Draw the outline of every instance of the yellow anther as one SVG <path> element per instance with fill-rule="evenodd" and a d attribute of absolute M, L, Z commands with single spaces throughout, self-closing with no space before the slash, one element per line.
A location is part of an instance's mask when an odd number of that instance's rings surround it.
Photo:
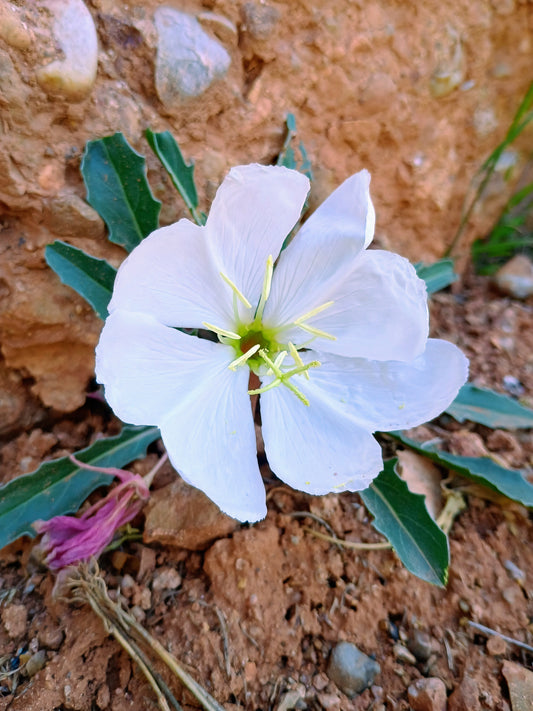
<path fill-rule="evenodd" d="M 332 300 L 321 305 L 301 316 L 294 321 L 294 324 L 299 325 L 304 321 L 306 321 L 322 312 L 330 307 L 334 304 L 334 301 Z"/>
<path fill-rule="evenodd" d="M 296 348 L 292 342 L 289 342 L 288 345 L 290 353 L 294 360 L 296 364 L 300 366 L 305 366 L 302 359 Z M 306 369 L 303 373 L 308 381 L 310 378 L 309 374 Z"/>
<path fill-rule="evenodd" d="M 217 327 L 207 322 L 202 322 L 202 325 L 207 329 L 215 333 L 220 336 L 225 337 L 232 340 L 240 340 L 241 336 L 231 331 Z"/>
<path fill-rule="evenodd" d="M 222 272 L 220 272 L 220 275 L 224 281 L 228 284 L 233 291 L 235 296 L 248 308 L 252 307 L 251 303 L 247 300 L 243 293 L 242 293 L 231 279 L 226 275 Z"/>
<path fill-rule="evenodd" d="M 228 368 L 234 371 L 241 365 L 243 364 L 250 358 L 260 349 L 260 345 L 257 344 L 252 347 L 245 353 L 233 361 L 228 365 Z"/>
<path fill-rule="evenodd" d="M 298 323 L 297 326 L 302 329 L 316 337 L 319 337 L 334 341 L 337 340 L 337 337 L 324 331 L 303 323 Z"/>
<path fill-rule="evenodd" d="M 287 351 L 281 351 L 277 356 L 274 362 L 274 365 L 279 369 L 280 369 L 283 362 L 288 354 Z"/>

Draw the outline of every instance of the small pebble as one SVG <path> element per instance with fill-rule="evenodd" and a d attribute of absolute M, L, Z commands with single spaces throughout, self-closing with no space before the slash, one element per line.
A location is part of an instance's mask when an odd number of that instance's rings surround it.
<path fill-rule="evenodd" d="M 329 682 L 328 677 L 322 671 L 314 676 L 312 681 L 314 688 L 318 691 L 323 691 Z"/>
<path fill-rule="evenodd" d="M 28 677 L 32 677 L 39 671 L 45 667 L 46 661 L 46 650 L 40 650 L 33 654 L 30 658 L 26 664 L 25 671 Z"/>
<path fill-rule="evenodd" d="M 447 696 L 445 682 L 439 678 L 433 677 L 428 678 L 421 678 L 408 687 L 408 697 L 409 703 L 413 711 L 446 711 L 447 703 Z"/>
<path fill-rule="evenodd" d="M 393 652 L 396 659 L 404 663 L 411 664 L 416 664 L 416 659 L 414 655 L 402 644 L 396 643 L 393 647 Z"/>
<path fill-rule="evenodd" d="M 302 695 L 302 690 L 298 688 L 286 692 L 280 699 L 276 711 L 289 711 L 292 709 L 298 709 L 302 708 L 302 703 L 305 695 L 305 690 Z M 305 702 L 303 708 L 306 708 Z"/>
<path fill-rule="evenodd" d="M 500 636 L 494 635 L 489 638 L 487 642 L 486 646 L 488 653 L 492 656 L 502 656 L 506 654 L 507 650 L 507 644 L 505 640 Z"/>
<path fill-rule="evenodd" d="M 426 631 L 419 629 L 414 629 L 408 642 L 408 647 L 409 649 L 419 662 L 426 662 L 432 654 L 432 641 L 430 636 Z"/>
<path fill-rule="evenodd" d="M 24 605 L 15 604 L 11 604 L 6 606 L 2 609 L 1 618 L 7 633 L 11 639 L 15 639 L 24 635 L 26 631 L 27 623 L 27 611 Z"/>
<path fill-rule="evenodd" d="M 222 45 L 205 32 L 200 24 L 194 17 L 169 7 L 160 7 L 155 11 L 154 20 L 158 35 L 155 83 L 158 97 L 167 108 L 178 107 L 183 100 L 201 95 L 215 80 L 224 76 L 228 70 L 231 63 L 231 57 Z"/>
<path fill-rule="evenodd" d="M 173 568 L 167 567 L 159 570 L 154 576 L 152 587 L 152 591 L 169 590 L 175 590 L 181 585 L 182 579 L 179 573 Z"/>
<path fill-rule="evenodd" d="M 339 642 L 332 651 L 327 670 L 328 677 L 337 685 L 340 690 L 350 698 L 361 692 L 372 684 L 376 675 L 380 673 L 381 669 L 379 664 L 361 651 L 353 644 L 346 642 Z"/>
<path fill-rule="evenodd" d="M 337 695 L 329 693 L 324 693 L 320 692 L 316 694 L 319 702 L 323 709 L 327 711 L 330 709 L 340 708 L 341 700 Z"/>
<path fill-rule="evenodd" d="M 498 271 L 494 276 L 494 283 L 501 292 L 516 299 L 526 299 L 533 294 L 533 262 L 525 255 L 516 255 L 502 267 Z"/>
<path fill-rule="evenodd" d="M 515 397 L 521 397 L 525 393 L 525 389 L 521 382 L 515 376 L 511 375 L 505 375 L 502 382 L 504 387 L 507 392 Z"/>
<path fill-rule="evenodd" d="M 275 8 L 262 2 L 248 2 L 243 5 L 242 9 L 243 29 L 255 39 L 260 40 L 264 40 L 268 39 L 280 17 L 279 11 Z"/>
<path fill-rule="evenodd" d="M 58 650 L 62 643 L 64 638 L 64 633 L 59 626 L 46 622 L 44 625 L 40 626 L 37 632 L 38 641 L 41 647 L 46 648 L 44 649 Z"/>
<path fill-rule="evenodd" d="M 91 15 L 82 0 L 41 0 L 40 5 L 48 10 L 53 16 L 52 32 L 62 52 L 62 56 L 39 69 L 36 75 L 38 83 L 45 92 L 51 96 L 60 96 L 73 101 L 80 101 L 89 94 L 96 79 L 98 56 L 98 46 L 96 29 Z"/>

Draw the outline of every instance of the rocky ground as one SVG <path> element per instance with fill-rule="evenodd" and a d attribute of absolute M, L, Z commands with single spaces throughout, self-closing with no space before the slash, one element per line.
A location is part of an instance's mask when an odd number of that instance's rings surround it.
<path fill-rule="evenodd" d="M 136 522 L 144 531 L 144 541 L 128 543 L 101 560 L 108 587 L 156 637 L 164 643 L 226 708 L 283 709 L 287 708 L 440 711 L 510 710 L 510 685 L 532 665 L 532 653 L 469 625 L 471 621 L 531 645 L 532 522 L 525 508 L 455 480 L 450 485 L 467 493 L 468 507 L 457 520 L 451 532 L 452 565 L 447 589 L 441 590 L 412 577 L 390 551 L 357 552 L 343 549 L 313 537 L 306 529 L 324 530 L 315 517 L 327 522 L 336 535 L 350 541 L 378 541 L 367 514 L 356 494 L 311 498 L 278 482 L 265 465 L 269 513 L 264 523 L 244 528 L 218 513 L 202 494 L 179 482 L 169 468 L 160 473 L 145 519 Z M 0 564 L 2 602 L 0 636 L 4 664 L 35 660 L 4 684 L 0 709 L 33 711 L 155 708 L 152 692 L 126 654 L 109 638 L 99 620 L 86 608 L 74 608 L 53 598 L 54 577 L 38 569 L 29 541 L 21 540 L 3 550 Z M 533 392 L 531 305 L 497 295 L 486 278 L 472 277 L 449 293 L 441 293 L 432 299 L 433 334 L 456 339 L 471 359 L 473 381 L 503 391 L 511 373 L 528 393 Z M 103 431 L 115 433 L 117 425 L 97 402 L 6 442 L 0 451 L 0 475 L 5 481 L 22 467 L 32 470 L 45 458 L 82 447 Z M 446 416 L 412 433 L 421 440 L 436 437 L 452 452 L 469 456 L 493 455 L 509 467 L 532 468 L 533 441 L 528 431 L 511 433 L 468 424 L 461 426 Z M 363 652 L 362 681 L 346 680 L 332 662 L 332 652 L 344 640 Z M 155 452 L 135 468 L 145 474 L 155 461 Z M 423 461 L 414 462 L 400 452 L 404 466 L 428 468 Z M 532 702 L 531 680 L 526 680 L 526 700 Z M 364 690 L 352 697 L 353 684 L 362 683 Z M 15 695 L 9 694 L 13 680 L 18 684 Z M 182 702 L 189 707 L 193 700 L 185 694 Z"/>
<path fill-rule="evenodd" d="M 532 3 L 515 1 L 406 4 L 402 2 L 231 2 L 227 0 L 116 3 L 109 0 L 0 0 L 0 482 L 36 469 L 42 461 L 78 449 L 120 427 L 100 401 L 85 398 L 94 368 L 93 354 L 101 323 L 82 300 L 61 284 L 44 262 L 43 247 L 58 237 L 118 265 L 125 254 L 106 240 L 104 223 L 85 201 L 79 169 L 85 141 L 121 130 L 141 153 L 150 153 L 142 137 L 145 127 L 173 132 L 187 157 L 194 158 L 202 207 L 206 209 L 222 176 L 232 164 L 273 160 L 282 146 L 285 114 L 292 111 L 314 169 L 312 208 L 348 175 L 365 166 L 373 173 L 372 193 L 377 212 L 376 243 L 417 260 L 439 258 L 457 230 L 462 204 L 478 166 L 503 137 L 530 80 Z M 532 646 L 531 517 L 523 508 L 456 481 L 469 503 L 451 531 L 452 566 L 446 591 L 411 577 L 390 550 L 353 551 L 319 540 L 305 529 L 323 530 L 317 516 L 347 541 L 379 541 L 356 494 L 311 498 L 281 485 L 263 464 L 270 511 L 265 522 L 245 528 L 218 514 L 203 496 L 179 482 L 169 467 L 158 475 L 151 504 L 137 522 L 145 536 L 103 556 L 101 565 L 110 591 L 167 647 L 225 708 L 453 711 L 522 711 L 531 707 L 531 651 L 478 629 L 470 621 Z M 20 540 L 0 552 L 0 708 L 12 711 L 140 710 L 156 708 L 153 694 L 134 665 L 89 610 L 53 599 L 54 577 L 39 568 L 28 540 Z M 455 341 L 469 355 L 473 382 L 517 395 L 533 406 L 533 304 L 496 293 L 489 279 L 471 276 L 467 245 L 491 225 L 528 156 L 530 133 L 505 155 L 457 250 L 464 276 L 452 289 L 432 297 L 432 334 Z M 533 447 L 530 432 L 505 432 L 443 418 L 413 433 L 421 439 L 437 437 L 452 452 L 476 457 L 488 453 L 508 466 L 532 471 Z M 163 224 L 183 216 L 183 209 L 154 158 L 148 157 L 148 174 L 156 196 L 164 200 Z M 359 648 L 365 689 L 352 696 L 354 680 L 342 677 L 342 641 Z M 156 448 L 135 468 L 145 474 L 156 460 Z M 170 682 L 186 709 L 193 699 Z M 182 64 L 184 50 L 192 51 L 196 61 Z"/>

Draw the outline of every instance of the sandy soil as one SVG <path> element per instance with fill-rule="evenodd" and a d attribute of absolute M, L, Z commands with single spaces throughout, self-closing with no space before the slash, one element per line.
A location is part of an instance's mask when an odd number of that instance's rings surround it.
<path fill-rule="evenodd" d="M 465 624 L 468 619 L 531 644 L 532 523 L 526 509 L 502 499 L 494 502 L 483 489 L 470 489 L 467 509 L 456 521 L 451 534 L 452 565 L 447 590 L 439 589 L 410 576 L 391 551 L 358 552 L 341 549 L 305 533 L 304 526 L 324 530 L 305 511 L 328 522 L 338 536 L 355 541 L 379 541 L 356 494 L 310 498 L 279 483 L 265 465 L 269 510 L 267 520 L 253 527 L 241 526 L 194 551 L 170 546 L 168 534 L 161 545 L 152 531 L 150 543 L 130 542 L 101 559 L 107 585 L 226 708 L 283 709 L 291 690 L 302 696 L 298 708 L 349 709 L 409 709 L 407 688 L 419 678 L 438 677 L 446 684 L 449 709 L 509 710 L 509 692 L 501 670 L 505 659 L 529 666 L 532 655 L 497 638 L 491 640 Z M 0 708 L 21 711 L 153 709 L 155 703 L 150 689 L 124 652 L 111 640 L 91 611 L 53 601 L 53 576 L 38 569 L 30 554 L 30 541 L 18 541 L 3 551 L 0 559 L 3 603 L 0 645 L 9 662 L 22 652 L 44 650 L 45 666 L 28 680 L 23 670 L 4 684 Z M 433 335 L 455 336 L 472 360 L 472 380 L 502 391 L 502 377 L 512 372 L 531 393 L 531 306 L 496 295 L 485 278 L 472 278 L 433 299 Z M 9 479 L 15 462 L 24 460 L 31 469 L 43 458 L 84 445 L 103 429 L 117 429 L 98 403 L 7 443 L 0 450 L 1 476 Z M 533 444 L 529 433 L 507 433 L 469 424 L 462 426 L 445 416 L 413 433 L 422 439 L 438 436 L 445 447 L 461 455 L 491 451 L 511 467 L 532 466 Z M 331 648 L 340 640 L 348 640 L 376 659 L 382 668 L 372 687 L 353 699 L 347 698 L 325 674 Z M 170 471 L 163 471 L 155 485 L 161 492 L 174 479 Z M 156 457 L 152 453 L 138 468 L 146 472 Z M 14 696 L 8 692 L 14 680 L 18 685 Z M 186 692 L 181 701 L 194 706 Z M 423 638 L 422 652 L 414 643 Z M 173 682 L 178 698 L 183 691 Z"/>

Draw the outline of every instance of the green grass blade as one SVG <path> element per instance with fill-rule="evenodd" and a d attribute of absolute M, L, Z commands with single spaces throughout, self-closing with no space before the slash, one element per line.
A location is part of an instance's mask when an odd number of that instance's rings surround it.
<path fill-rule="evenodd" d="M 114 281 L 116 276 L 116 269 L 104 260 L 98 259 L 87 254 L 81 250 L 59 240 L 45 247 L 45 259 L 47 263 L 56 273 L 64 284 L 69 286 L 86 299 L 100 318 L 105 319 L 108 314 L 107 308 L 112 295 Z"/>
<path fill-rule="evenodd" d="M 520 503 L 526 506 L 533 506 L 533 485 L 526 480 L 521 471 L 507 469 L 497 464 L 491 459 L 487 457 L 478 458 L 455 455 L 439 450 L 425 447 L 423 443 L 417 442 L 408 438 L 401 432 L 389 432 L 387 434 L 403 444 L 440 465 L 452 470 L 469 479 Z"/>
<path fill-rule="evenodd" d="M 81 504 L 93 490 L 112 481 L 110 476 L 97 472 L 80 469 L 66 457 L 44 463 L 34 472 L 23 475 L 0 487 L 0 549 L 22 535 L 36 536 L 32 526 L 33 522 L 39 519 L 48 520 L 54 516 L 68 514 L 77 511 Z M 120 434 L 114 437 L 98 440 L 88 447 L 75 455 L 79 460 L 92 465 L 106 467 L 121 467 L 144 455 L 148 446 L 160 436 L 157 427 L 135 427 L 125 426 Z"/>
<path fill-rule="evenodd" d="M 510 126 L 504 139 L 489 156 L 478 171 L 476 175 L 484 175 L 467 208 L 466 202 L 458 229 L 450 245 L 447 249 L 444 256 L 448 256 L 452 253 L 459 241 L 469 221 L 475 207 L 484 192 L 502 154 L 514 141 L 522 132 L 533 119 L 533 82 L 532 82 L 514 116 Z"/>
<path fill-rule="evenodd" d="M 384 469 L 368 488 L 359 493 L 365 505 L 374 516 L 374 527 L 386 536 L 406 568 L 416 576 L 435 585 L 444 586 L 447 581 L 449 561 L 449 549 L 447 537 L 427 511 L 423 495 L 411 493 L 405 482 L 396 474 L 395 467 L 397 459 L 385 461 Z"/>
<path fill-rule="evenodd" d="M 145 159 L 130 147 L 122 133 L 117 133 L 111 136 L 87 142 L 81 166 L 81 170 L 87 189 L 87 201 L 95 208 L 105 221 L 109 230 L 109 239 L 130 251 L 145 237 L 157 228 L 161 203 L 153 197 L 146 176 Z"/>
<path fill-rule="evenodd" d="M 194 179 L 194 165 L 186 163 L 177 143 L 169 131 L 154 133 L 151 129 L 147 129 L 145 135 L 150 146 L 166 170 L 196 223 L 200 225 L 205 224 L 205 218 L 197 212 L 198 204 L 198 197 Z"/>
<path fill-rule="evenodd" d="M 513 429 L 533 427 L 533 410 L 523 406 L 515 400 L 505 395 L 497 393 L 489 389 L 480 388 L 469 382 L 462 387 L 453 403 L 445 411 L 460 422 L 468 420 L 494 428 L 504 428 Z"/>

